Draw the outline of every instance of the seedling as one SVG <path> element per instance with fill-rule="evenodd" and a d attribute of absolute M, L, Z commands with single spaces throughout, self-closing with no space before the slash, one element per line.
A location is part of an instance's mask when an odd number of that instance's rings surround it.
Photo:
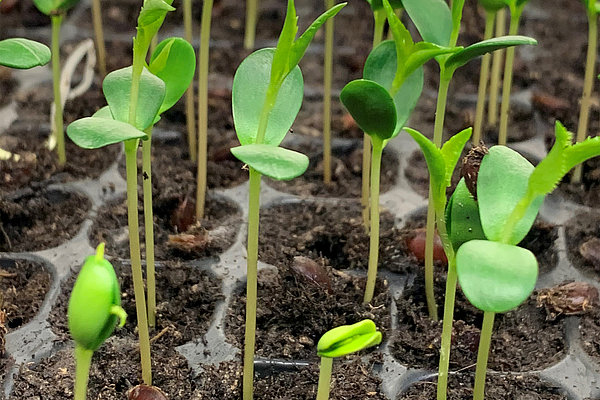
<path fill-rule="evenodd" d="M 521 36 L 506 36 L 485 40 L 466 47 L 456 46 L 461 23 L 464 0 L 453 1 L 451 10 L 444 0 L 403 0 L 403 5 L 422 36 L 426 41 L 454 49 L 455 53 L 451 53 L 435 58 L 440 67 L 440 82 L 437 101 L 434 127 L 433 144 L 441 149 L 444 120 L 449 86 L 454 73 L 457 69 L 475 58 L 500 49 L 526 44 L 532 45 L 537 43 L 534 39 Z M 430 317 L 434 320 L 438 319 L 433 289 L 433 249 L 435 222 L 436 216 L 433 197 L 434 190 L 430 182 L 427 218 L 427 226 L 425 256 L 425 282 L 427 303 Z M 439 363 L 447 365 L 439 370 L 447 371 L 448 359 L 449 354 L 443 353 Z M 452 315 L 444 316 L 444 326 L 451 328 Z M 445 397 L 445 381 L 448 377 L 443 375 L 440 379 L 444 387 L 443 393 Z M 438 391 L 438 399 L 446 398 L 441 396 Z M 449 342 L 441 345 L 449 346 Z"/>
<path fill-rule="evenodd" d="M 589 119 L 589 113 L 591 106 L 591 98 L 594 85 L 594 73 L 597 56 L 598 30 L 598 14 L 600 11 L 600 3 L 593 0 L 582 0 L 586 7 L 586 12 L 588 20 L 588 47 L 586 59 L 586 66 L 584 80 L 584 87 L 581 101 L 579 118 L 576 138 L 577 142 L 583 141 L 587 135 Z M 574 171 L 572 178 L 572 182 L 579 183 L 582 177 L 582 170 L 581 166 L 577 166 Z"/>
<path fill-rule="evenodd" d="M 188 149 L 191 161 L 196 161 L 197 144 L 196 135 L 194 100 L 194 88 L 191 84 L 186 93 L 186 98 L 185 102 L 186 110 L 186 125 L 188 140 Z M 184 37 L 188 43 L 193 43 L 192 14 L 192 0 L 183 0 L 183 7 Z M 202 62 L 202 58 L 200 58 L 199 62 Z"/>
<path fill-rule="evenodd" d="M 92 19 L 94 32 L 98 63 L 100 75 L 103 79 L 107 74 L 106 59 L 106 52 L 105 47 L 103 27 L 102 18 L 102 11 L 101 7 L 100 0 L 92 0 Z"/>
<path fill-rule="evenodd" d="M 68 308 L 68 322 L 69 330 L 75 342 L 76 375 L 75 380 L 74 400 L 86 400 L 88 378 L 93 354 L 113 332 L 118 322 L 120 327 L 124 326 L 127 315 L 121 305 L 119 284 L 113 267 L 104 257 L 104 242 L 97 247 L 95 255 L 87 257 L 74 285 L 70 298 Z"/>
<path fill-rule="evenodd" d="M 51 45 L 54 99 L 55 106 L 54 123 L 52 129 L 52 133 L 48 143 L 49 148 L 53 149 L 56 145 L 58 156 L 59 165 L 64 165 L 66 161 L 66 156 L 64 139 L 63 116 L 60 88 L 60 77 L 61 73 L 60 62 L 60 30 L 63 18 L 68 10 L 78 3 L 79 0 L 34 0 L 35 6 L 43 13 L 51 18 L 52 34 Z"/>
<path fill-rule="evenodd" d="M 546 157 L 535 168 L 525 159 L 514 151 L 503 146 L 493 146 L 483 158 L 476 174 L 467 178 L 476 180 L 476 204 L 468 192 L 455 193 L 453 202 L 461 202 L 466 198 L 471 205 L 458 212 L 453 208 L 449 210 L 450 236 L 458 250 L 456 254 L 456 268 L 460 284 L 464 294 L 473 305 L 484 312 L 484 316 L 477 360 L 474 400 L 483 400 L 485 377 L 494 318 L 496 313 L 502 313 L 515 308 L 528 298 L 535 286 L 538 272 L 538 263 L 530 251 L 517 246 L 530 230 L 545 196 L 551 192 L 565 175 L 575 166 L 593 157 L 600 155 L 600 138 L 589 139 L 576 145 L 571 144 L 571 134 L 557 121 L 555 144 Z M 464 227 L 479 223 L 479 237 L 461 244 L 461 240 L 456 240 L 455 229 L 460 226 Z"/>
<path fill-rule="evenodd" d="M 253 399 L 253 370 L 255 339 L 257 282 L 258 238 L 261 176 L 265 175 L 277 180 L 290 180 L 302 174 L 308 166 L 308 159 L 305 155 L 279 147 L 296 117 L 301 105 L 303 96 L 303 78 L 298 64 L 319 28 L 342 9 L 346 3 L 339 4 L 318 17 L 299 38 L 295 39 L 298 30 L 296 12 L 293 0 L 288 0 L 287 14 L 276 48 L 261 49 L 248 56 L 237 69 L 233 82 L 232 97 L 232 105 L 235 128 L 241 146 L 230 149 L 233 155 L 249 167 L 249 201 L 247 247 L 247 288 L 244 362 L 243 399 L 248 400 Z"/>
<path fill-rule="evenodd" d="M 490 88 L 490 92 L 488 110 L 488 123 L 494 127 L 497 123 L 499 115 L 498 110 L 498 101 L 500 94 L 501 69 L 505 51 L 502 49 L 494 52 L 491 69 Z M 507 8 L 503 7 L 497 12 L 496 19 L 495 37 L 500 37 L 506 35 L 506 14 Z"/>
<path fill-rule="evenodd" d="M 323 105 L 323 178 L 326 185 L 331 184 L 331 95 L 332 85 L 333 61 L 334 19 L 329 19 L 325 25 L 325 38 L 324 61 Z M 325 0 L 325 9 L 331 9 L 334 5 L 334 0 Z"/>
<path fill-rule="evenodd" d="M 329 400 L 330 384 L 332 371 L 333 359 L 357 352 L 370 347 L 381 344 L 382 334 L 377 330 L 374 321 L 367 319 L 351 325 L 346 325 L 337 327 L 327 332 L 322 336 L 317 345 L 317 352 L 321 359 L 320 371 L 317 395 L 317 400 Z"/>
<path fill-rule="evenodd" d="M 254 49 L 255 43 L 256 26 L 257 22 L 258 14 L 258 0 L 246 0 L 246 20 L 244 42 L 244 47 L 246 50 L 250 50 Z"/>

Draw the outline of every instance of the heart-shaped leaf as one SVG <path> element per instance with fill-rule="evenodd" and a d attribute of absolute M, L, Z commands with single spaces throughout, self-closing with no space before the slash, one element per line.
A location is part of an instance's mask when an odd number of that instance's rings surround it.
<path fill-rule="evenodd" d="M 309 161 L 308 157 L 303 154 L 273 145 L 267 144 L 250 144 L 231 148 L 232 154 L 241 161 L 262 174 L 276 180 L 290 180 L 301 175 L 306 171 Z"/>
<path fill-rule="evenodd" d="M 269 87 L 274 50 L 269 48 L 259 50 L 251 54 L 241 63 L 236 72 L 233 83 L 232 102 L 233 115 L 237 135 L 242 145 L 247 145 L 255 142 L 259 124 L 259 119 L 264 105 L 268 87 Z M 275 104 L 269 116 L 264 142 L 266 144 L 279 145 L 291 127 L 300 109 L 303 97 L 303 81 L 302 74 L 299 68 L 295 67 L 285 79 L 279 90 Z"/>
<path fill-rule="evenodd" d="M 80 147 L 87 149 L 94 149 L 121 142 L 133 139 L 147 139 L 147 134 L 139 130 L 127 123 L 106 118 L 86 117 L 73 122 L 67 128 L 67 134 L 72 141 Z"/>
<path fill-rule="evenodd" d="M 148 70 L 161 79 L 165 84 L 165 96 L 162 104 L 159 110 L 159 115 L 171 108 L 178 101 L 188 88 L 194 76 L 196 63 L 196 57 L 193 47 L 184 39 L 175 37 L 166 39 L 160 42 L 152 55 Z"/>
<path fill-rule="evenodd" d="M 141 130 L 144 130 L 152 124 L 164 100 L 165 94 L 165 83 L 159 78 L 154 75 L 144 68 L 140 80 L 136 119 L 136 127 Z M 129 111 L 131 91 L 132 71 L 132 67 L 128 67 L 111 72 L 105 77 L 103 84 L 103 91 L 113 116 L 117 120 L 124 122 L 129 122 Z"/>
<path fill-rule="evenodd" d="M 347 84 L 340 93 L 340 100 L 362 130 L 371 136 L 374 136 L 383 141 L 392 138 L 395 132 L 397 119 L 396 114 L 396 107 L 393 100 L 386 89 L 379 84 L 373 81 L 361 79 L 353 81 Z"/>
<path fill-rule="evenodd" d="M 436 44 L 440 46 L 448 46 L 452 31 L 452 18 L 451 11 L 444 0 L 403 0 L 404 7 L 420 33 L 424 41 Z"/>
<path fill-rule="evenodd" d="M 0 41 L 0 65 L 20 69 L 27 69 L 47 64 L 50 61 L 51 55 L 50 49 L 46 46 L 40 43 L 30 40 L 22 38 L 13 38 Z"/>
<path fill-rule="evenodd" d="M 473 59 L 483 55 L 497 50 L 520 45 L 537 45 L 537 41 L 532 38 L 524 36 L 503 36 L 482 41 L 469 46 L 456 53 L 449 56 L 445 64 L 446 68 L 456 69 L 464 65 Z"/>
<path fill-rule="evenodd" d="M 502 241 L 503 229 L 508 218 L 517 204 L 526 194 L 529 178 L 534 169 L 533 165 L 518 153 L 504 146 L 493 146 L 482 160 L 477 179 L 477 194 L 481 223 L 486 236 L 489 240 Z M 508 243 L 517 244 L 526 236 L 534 222 L 544 197 L 538 197 L 530 206 L 525 215 L 516 226 L 511 235 Z"/>
<path fill-rule="evenodd" d="M 484 240 L 472 240 L 462 245 L 457 251 L 456 260 L 458 278 L 462 291 L 470 302 L 480 310 L 498 313 L 507 312 L 517 307 L 527 299 L 534 289 L 538 274 L 538 262 L 531 251 L 516 246 Z"/>
<path fill-rule="evenodd" d="M 482 240 L 486 239 L 481 224 L 479 216 L 479 209 L 477 203 L 473 198 L 466 185 L 463 178 L 459 182 L 449 200 L 446 210 L 446 222 L 448 234 L 454 248 L 456 251 L 462 244 L 472 240 L 480 239 Z"/>
<path fill-rule="evenodd" d="M 319 356 L 323 357 L 332 358 L 344 356 L 379 344 L 382 339 L 382 334 L 377 329 L 375 323 L 371 320 L 367 319 L 351 325 L 346 325 L 337 327 L 330 330 L 322 336 L 317 345 L 317 351 Z"/>

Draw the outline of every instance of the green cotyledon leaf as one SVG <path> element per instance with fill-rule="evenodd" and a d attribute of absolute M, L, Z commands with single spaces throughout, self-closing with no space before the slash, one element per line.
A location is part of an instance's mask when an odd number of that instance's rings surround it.
<path fill-rule="evenodd" d="M 267 144 L 250 144 L 231 148 L 232 154 L 241 161 L 262 174 L 276 180 L 290 180 L 303 174 L 306 170 L 310 161 L 306 155 L 290 150 L 276 146 Z"/>
<path fill-rule="evenodd" d="M 375 324 L 372 320 L 367 319 L 351 325 L 346 325 L 337 327 L 330 330 L 322 336 L 317 345 L 317 354 L 322 357 L 332 358 L 339 357 L 360 351 L 369 347 L 375 346 L 381 343 L 382 337 L 381 332 L 377 331 Z"/>
<path fill-rule="evenodd" d="M 417 28 L 424 41 L 442 46 L 448 46 L 452 31 L 452 18 L 451 11 L 447 4 L 444 0 L 403 0 L 404 7 Z"/>
<path fill-rule="evenodd" d="M 40 43 L 30 40 L 22 38 L 11 38 L 0 41 L 0 65 L 6 66 L 12 68 L 23 69 L 27 69 L 47 64 L 50 61 L 51 55 L 50 49 L 46 46 Z"/>
<path fill-rule="evenodd" d="M 446 209 L 446 222 L 448 235 L 455 251 L 463 244 L 471 240 L 482 239 L 486 239 L 479 217 L 479 209 L 477 203 L 469 191 L 463 177 L 459 182 L 448 202 Z"/>
<path fill-rule="evenodd" d="M 112 119 L 111 120 L 104 110 L 98 117 L 88 117 L 77 120 L 67 126 L 67 134 L 72 141 L 80 147 L 87 149 L 94 149 L 106 146 L 112 144 L 134 139 L 147 139 L 147 134 L 125 122 Z"/>

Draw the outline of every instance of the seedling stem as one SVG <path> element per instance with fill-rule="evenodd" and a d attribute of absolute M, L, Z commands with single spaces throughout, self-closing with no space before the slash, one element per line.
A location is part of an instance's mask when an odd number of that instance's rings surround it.
<path fill-rule="evenodd" d="M 244 43 L 244 47 L 246 50 L 250 50 L 254 48 L 255 42 L 256 25 L 257 19 L 258 0 L 246 0 L 246 22 Z"/>
<path fill-rule="evenodd" d="M 333 358 L 325 357 L 321 357 L 320 370 L 318 385 L 317 396 L 316 400 L 325 400 L 329 399 L 330 383 L 332 372 Z"/>
<path fill-rule="evenodd" d="M 487 86 L 489 77 L 491 60 L 492 55 L 488 53 L 483 56 L 481 67 L 476 110 L 473 135 L 473 145 L 476 146 L 480 143 L 483 123 Z M 492 38 L 495 18 L 497 13 L 488 11 L 486 14 L 486 21 L 484 35 L 484 40 Z"/>
<path fill-rule="evenodd" d="M 192 84 L 186 91 L 186 121 L 188 140 L 188 147 L 191 161 L 196 161 L 197 147 L 196 142 L 195 121 L 194 98 L 194 88 Z M 183 3 L 184 31 L 184 37 L 189 43 L 193 43 L 192 18 L 192 4 L 191 0 L 184 0 Z"/>
<path fill-rule="evenodd" d="M 323 110 L 323 170 L 324 184 L 331 184 L 331 98 L 332 80 L 333 58 L 334 19 L 329 19 L 325 24 L 325 43 L 324 66 L 324 87 Z M 325 0 L 325 9 L 331 9 L 334 5 L 334 0 Z"/>
<path fill-rule="evenodd" d="M 106 65 L 106 55 L 103 31 L 102 17 L 101 10 L 100 0 L 92 0 L 92 16 L 96 47 L 99 71 L 101 77 L 105 77 L 107 72 Z"/>
<path fill-rule="evenodd" d="M 52 35 L 51 45 L 52 51 L 52 63 L 53 85 L 55 109 L 54 118 L 53 135 L 56 141 L 59 165 L 64 165 L 66 162 L 65 141 L 64 137 L 63 120 L 63 112 L 60 89 L 60 76 L 61 72 L 60 57 L 60 32 L 63 16 L 62 14 L 57 13 L 51 15 Z"/>
<path fill-rule="evenodd" d="M 498 118 L 498 104 L 500 80 L 501 66 L 504 53 L 503 49 L 494 52 L 492 65 L 490 85 L 490 92 L 488 110 L 488 123 L 491 125 L 496 125 Z M 502 8 L 496 15 L 496 25 L 495 36 L 500 37 L 504 35 L 506 30 L 506 8 Z"/>
<path fill-rule="evenodd" d="M 211 19 L 213 0 L 204 0 L 203 4 L 201 26 L 201 40 L 199 52 L 198 101 L 198 122 L 197 181 L 196 220 L 200 220 L 204 217 L 207 180 L 207 129 L 208 123 L 207 119 L 208 111 L 208 78 L 209 56 Z"/>
<path fill-rule="evenodd" d="M 492 333 L 494 323 L 495 313 L 490 311 L 485 311 L 481 330 L 480 339 L 478 350 L 476 371 L 474 389 L 474 393 L 473 400 L 483 400 L 488 359 Z"/>
<path fill-rule="evenodd" d="M 86 349 L 78 344 L 76 344 L 75 348 L 76 370 L 74 396 L 74 400 L 85 400 L 87 393 L 87 387 L 91 362 L 93 354 L 93 350 Z"/>
<path fill-rule="evenodd" d="M 144 224 L 145 232 L 145 248 L 146 268 L 147 286 L 148 308 L 148 324 L 151 328 L 155 326 L 156 291 L 155 274 L 154 243 L 153 215 L 152 196 L 152 179 L 151 156 L 151 144 L 152 126 L 145 131 L 148 135 L 148 139 L 142 141 L 142 157 L 143 183 Z"/>

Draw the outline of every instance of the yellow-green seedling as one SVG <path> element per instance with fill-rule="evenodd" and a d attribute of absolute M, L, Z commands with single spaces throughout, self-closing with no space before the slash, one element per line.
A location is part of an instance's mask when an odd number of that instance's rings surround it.
<path fill-rule="evenodd" d="M 250 400 L 253 396 L 253 367 L 255 340 L 257 284 L 258 238 L 261 176 L 265 175 L 277 180 L 290 180 L 304 173 L 308 165 L 308 158 L 303 154 L 279 147 L 299 112 L 303 97 L 303 77 L 298 65 L 317 31 L 328 19 L 334 17 L 347 3 L 339 4 L 327 11 L 319 17 L 296 39 L 298 28 L 294 0 L 288 0 L 287 15 L 276 48 L 261 49 L 249 55 L 238 68 L 234 77 L 232 93 L 232 108 L 236 132 L 241 145 L 231 149 L 232 154 L 249 167 L 249 208 L 248 215 L 246 329 L 245 335 L 243 400 Z"/>
<path fill-rule="evenodd" d="M 317 400 L 327 400 L 329 396 L 333 359 L 357 352 L 380 344 L 382 339 L 382 334 L 378 331 L 374 322 L 368 318 L 355 324 L 340 326 L 332 329 L 324 334 L 319 341 L 317 345 L 317 352 L 321 359 L 320 371 L 317 395 Z"/>
<path fill-rule="evenodd" d="M 148 314 L 142 277 L 137 204 L 137 164 L 136 160 L 139 139 L 143 140 L 143 163 L 146 174 L 150 175 L 150 142 L 152 125 L 160 119 L 160 114 L 174 105 L 186 90 L 193 76 L 195 57 L 190 45 L 182 39 L 176 38 L 166 39 L 157 46 L 148 65 L 145 60 L 152 40 L 162 25 L 167 12 L 174 10 L 169 1 L 157 0 L 145 0 L 138 19 L 137 33 L 133 43 L 133 66 L 110 72 L 103 81 L 103 91 L 108 105 L 96 112 L 93 116 L 78 120 L 69 125 L 67 133 L 76 144 L 84 148 L 98 148 L 109 144 L 123 142 L 125 147 L 126 165 L 128 221 L 130 245 L 130 251 L 139 336 L 143 382 L 150 386 L 152 381 L 148 325 Z M 147 253 L 150 303 L 154 298 L 153 241 L 150 186 L 144 185 L 146 195 L 144 200 L 147 235 Z M 152 310 L 151 318 L 155 317 Z"/>
<path fill-rule="evenodd" d="M 38 10 L 51 18 L 52 33 L 51 42 L 53 85 L 55 111 L 53 120 L 52 133 L 48 146 L 52 149 L 56 146 L 59 164 L 62 165 L 66 162 L 63 121 L 63 113 L 60 89 L 60 77 L 61 73 L 60 58 L 60 32 L 62 21 L 67 11 L 77 4 L 80 0 L 34 0 L 34 3 Z"/>
<path fill-rule="evenodd" d="M 68 324 L 70 333 L 75 343 L 76 372 L 74 400 L 85 400 L 90 367 L 93 354 L 113 332 L 118 323 L 121 328 L 125 323 L 127 315 L 121 305 L 119 284 L 112 265 L 104 257 L 104 242 L 97 247 L 95 255 L 87 257 L 74 285 L 70 298 L 68 308 Z"/>
<path fill-rule="evenodd" d="M 550 193 L 572 168 L 590 158 L 600 155 L 600 138 L 595 138 L 571 145 L 572 135 L 557 121 L 556 126 L 556 141 L 549 153 L 535 168 L 524 158 L 516 152 L 504 146 L 494 146 L 483 155 L 477 174 L 467 174 L 459 193 L 457 189 L 447 211 L 450 233 L 454 248 L 458 248 L 456 255 L 456 271 L 463 293 L 474 306 L 484 311 L 484 316 L 478 354 L 474 394 L 474 400 L 483 400 L 485 376 L 495 314 L 505 312 L 515 308 L 528 298 L 535 286 L 538 272 L 538 265 L 534 255 L 530 251 L 517 246 L 530 231 L 545 196 Z M 459 229 L 472 229 L 478 233 L 466 241 L 464 233 L 458 233 Z M 468 207 L 461 209 L 451 205 L 465 200 Z M 471 179 L 476 179 L 476 185 L 469 183 Z M 468 193 L 474 189 L 475 193 Z M 476 228 L 478 222 L 481 226 Z"/>
<path fill-rule="evenodd" d="M 597 56 L 598 32 L 598 14 L 600 11 L 600 2 L 593 0 L 582 0 L 585 6 L 588 20 L 588 45 L 585 70 L 583 91 L 580 106 L 580 111 L 576 138 L 577 142 L 583 141 L 587 135 L 589 119 L 589 114 L 592 103 L 592 95 L 594 84 L 595 67 Z M 574 171 L 572 179 L 573 183 L 580 183 L 582 175 L 582 169 L 579 165 Z"/>

